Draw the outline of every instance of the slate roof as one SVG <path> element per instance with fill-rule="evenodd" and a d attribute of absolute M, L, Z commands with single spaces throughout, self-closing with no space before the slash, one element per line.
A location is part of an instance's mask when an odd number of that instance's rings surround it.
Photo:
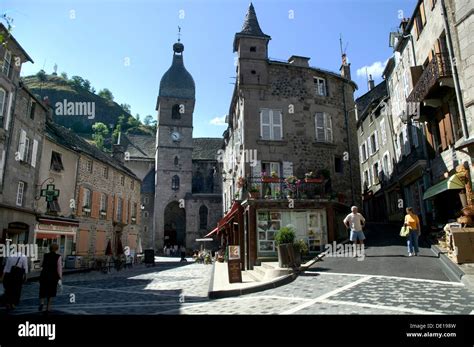
<path fill-rule="evenodd" d="M 124 147 L 125 152 L 129 152 L 131 158 L 155 159 L 155 137 L 148 135 L 127 135 L 121 134 L 121 143 Z M 222 148 L 223 140 L 222 138 L 193 138 L 193 145 L 192 160 L 216 160 L 218 150 Z"/>
<path fill-rule="evenodd" d="M 195 83 L 192 76 L 186 69 L 184 65 L 182 52 L 185 46 L 180 43 L 176 43 L 173 47 L 174 51 L 172 65 L 163 76 L 160 83 L 159 93 L 159 97 L 167 97 L 191 99 L 195 99 Z"/>
<path fill-rule="evenodd" d="M 192 160 L 217 160 L 218 150 L 222 148 L 223 140 L 222 138 L 193 138 L 193 147 Z"/>
<path fill-rule="evenodd" d="M 138 180 L 140 179 L 130 170 L 124 166 L 116 159 L 102 151 L 93 145 L 90 144 L 85 140 L 67 128 L 51 122 L 47 122 L 45 135 L 51 141 L 77 152 L 86 154 L 97 160 L 107 164 L 124 173 Z"/>
<path fill-rule="evenodd" d="M 242 28 L 241 32 L 236 33 L 234 40 L 234 52 L 237 51 L 237 42 L 239 37 L 245 36 L 254 37 L 258 37 L 266 39 L 272 39 L 269 35 L 264 34 L 260 27 L 253 4 L 250 3 Z"/>
<path fill-rule="evenodd" d="M 155 156 L 155 145 L 156 141 L 155 136 L 147 135 L 141 135 L 121 134 L 120 139 L 120 144 L 124 146 L 124 151 L 129 153 L 131 158 L 135 158 L 152 159 L 154 160 Z"/>
<path fill-rule="evenodd" d="M 380 100 L 382 98 L 387 95 L 386 81 L 384 80 L 372 89 L 363 95 L 356 99 L 356 103 L 360 121 L 364 119 L 366 112 L 371 104 L 376 101 Z"/>

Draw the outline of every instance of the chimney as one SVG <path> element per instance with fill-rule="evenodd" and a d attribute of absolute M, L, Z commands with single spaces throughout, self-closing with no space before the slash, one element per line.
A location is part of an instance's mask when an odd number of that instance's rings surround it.
<path fill-rule="evenodd" d="M 310 58 L 309 57 L 305 57 L 293 55 L 288 60 L 289 64 L 296 66 L 307 67 L 309 67 L 309 62 Z"/>
<path fill-rule="evenodd" d="M 405 33 L 406 29 L 407 26 L 410 20 L 409 18 L 403 18 L 401 21 L 399 28 L 402 30 L 402 33 Z"/>
<path fill-rule="evenodd" d="M 373 89 L 375 85 L 374 82 L 373 77 L 372 79 L 372 75 L 369 75 L 368 85 L 368 89 L 369 91 Z"/>
<path fill-rule="evenodd" d="M 117 160 L 122 164 L 124 164 L 124 155 L 125 157 L 124 151 L 124 147 L 120 144 L 113 144 L 112 149 L 112 157 Z"/>
<path fill-rule="evenodd" d="M 342 64 L 340 70 L 342 78 L 343 77 L 349 80 L 351 80 L 351 74 L 350 67 L 350 63 L 347 62 L 347 57 L 345 53 L 343 53 L 342 56 Z"/>
<path fill-rule="evenodd" d="M 47 96 L 46 95 L 43 99 L 43 105 L 46 107 L 47 111 L 47 121 L 51 122 L 51 123 L 53 122 L 53 118 L 54 110 L 52 106 L 50 104 L 49 97 Z"/>

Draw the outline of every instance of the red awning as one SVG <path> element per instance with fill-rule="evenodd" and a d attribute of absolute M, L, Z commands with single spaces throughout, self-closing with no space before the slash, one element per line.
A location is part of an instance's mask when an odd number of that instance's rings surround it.
<path fill-rule="evenodd" d="M 208 237 L 218 232 L 228 223 L 230 219 L 240 211 L 241 207 L 240 203 L 236 202 L 235 201 L 230 210 L 218 223 L 217 227 L 211 231 L 211 232 L 204 236 L 204 237 Z"/>
<path fill-rule="evenodd" d="M 60 236 L 59 234 L 51 233 L 37 233 L 36 235 L 36 239 L 56 239 Z"/>

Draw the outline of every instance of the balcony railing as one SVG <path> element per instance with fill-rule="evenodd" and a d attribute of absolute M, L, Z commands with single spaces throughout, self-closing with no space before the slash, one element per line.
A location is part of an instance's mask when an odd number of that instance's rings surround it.
<path fill-rule="evenodd" d="M 403 156 L 401 160 L 396 164 L 397 166 L 397 172 L 401 175 L 403 174 L 418 161 L 427 159 L 423 152 L 421 146 L 417 148 L 412 148 L 411 152 L 406 156 Z"/>
<path fill-rule="evenodd" d="M 266 178 L 258 177 L 251 177 L 246 179 L 241 191 L 240 199 L 248 198 L 253 199 L 279 200 L 291 198 L 296 199 L 327 199 L 331 198 L 332 192 L 330 185 L 330 181 L 323 178 L 315 179 L 299 179 L 293 182 L 288 182 L 283 178 L 274 178 L 270 177 Z"/>
<path fill-rule="evenodd" d="M 428 64 L 422 73 L 419 79 L 407 99 L 408 102 L 420 102 L 426 99 L 430 92 L 433 88 L 438 82 L 440 78 L 452 76 L 451 69 L 451 65 L 450 60 L 448 55 L 443 53 L 436 53 L 433 58 Z"/>

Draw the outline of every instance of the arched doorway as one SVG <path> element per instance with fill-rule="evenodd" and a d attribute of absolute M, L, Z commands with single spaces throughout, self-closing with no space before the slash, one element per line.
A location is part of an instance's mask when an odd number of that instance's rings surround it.
<path fill-rule="evenodd" d="M 164 244 L 170 246 L 179 245 L 185 245 L 185 236 L 186 232 L 185 228 L 186 224 L 186 220 L 185 209 L 179 207 L 179 203 L 175 201 L 168 204 L 165 209 L 164 214 Z"/>

